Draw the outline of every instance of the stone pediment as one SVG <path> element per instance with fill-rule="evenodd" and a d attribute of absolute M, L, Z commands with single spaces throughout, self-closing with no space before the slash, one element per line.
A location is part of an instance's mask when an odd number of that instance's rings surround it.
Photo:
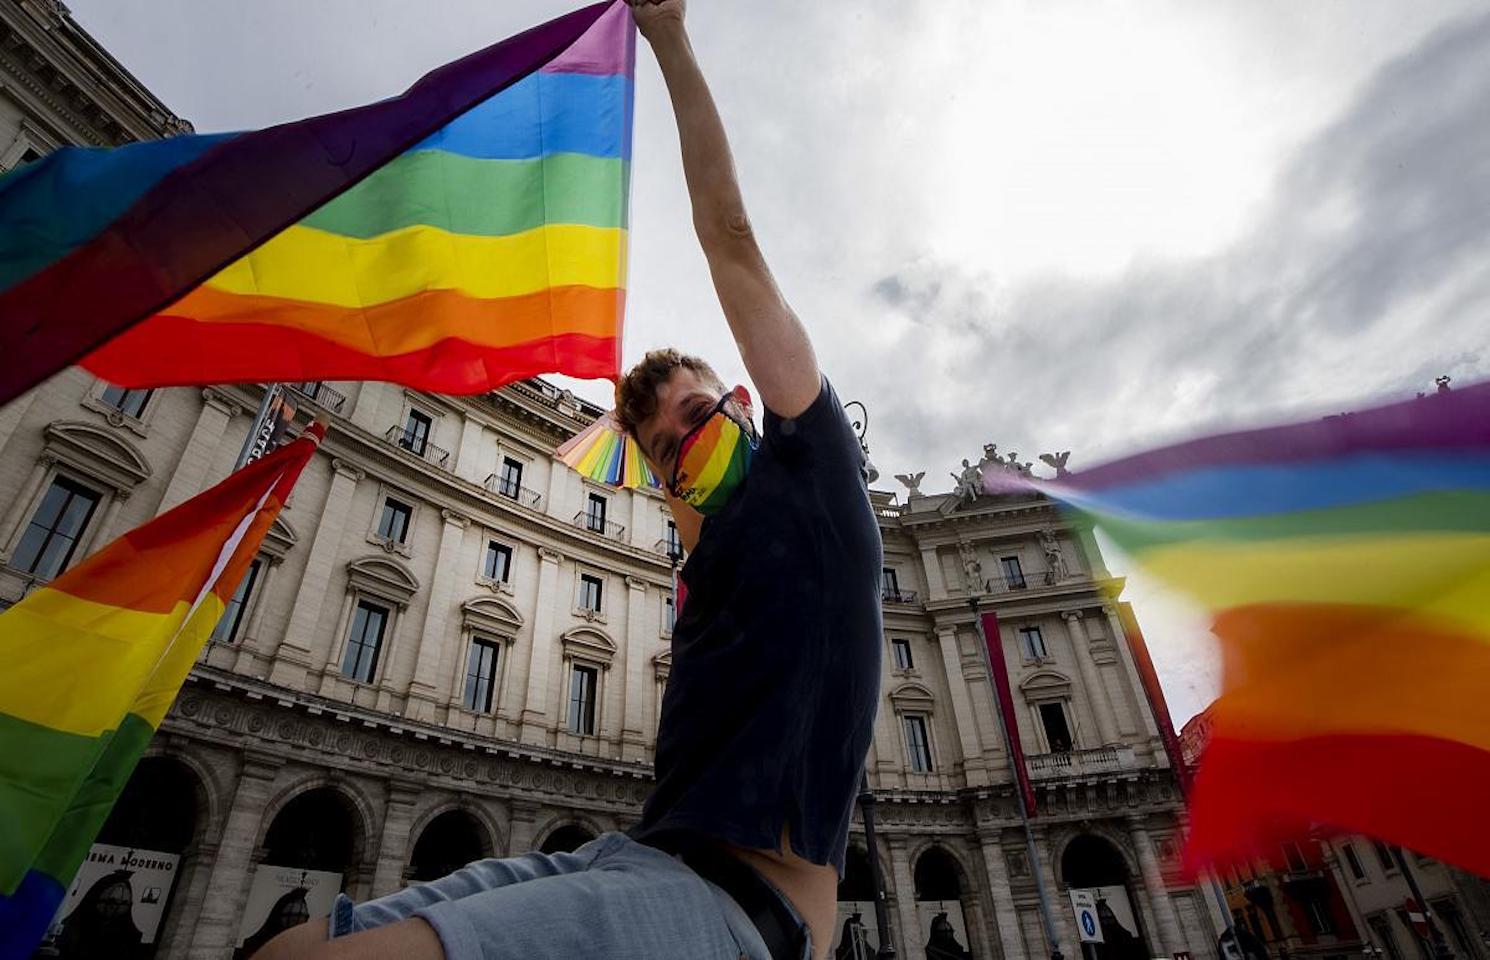
<path fill-rule="evenodd" d="M 467 601 L 461 605 L 462 616 L 466 624 L 477 629 L 497 633 L 514 634 L 524 625 L 524 620 L 520 612 L 511 604 L 501 599 L 490 597 L 479 597 Z"/>
<path fill-rule="evenodd" d="M 934 697 L 930 689 L 919 683 L 912 681 L 908 681 L 899 685 L 888 694 L 889 698 L 897 708 L 914 710 L 918 709 L 925 710 L 930 709 L 934 702 Z"/>
<path fill-rule="evenodd" d="M 127 492 L 151 476 L 152 470 L 147 460 L 132 444 L 106 429 L 82 421 L 54 421 L 45 428 L 46 445 L 42 454 L 107 482 L 122 492 Z"/>
<path fill-rule="evenodd" d="M 1019 684 L 1020 690 L 1028 695 L 1035 695 L 1069 693 L 1071 686 L 1070 678 L 1056 671 L 1050 670 L 1040 670 L 1023 679 Z"/>
<path fill-rule="evenodd" d="M 367 557 L 349 562 L 347 566 L 350 584 L 355 589 L 384 598 L 406 607 L 420 586 L 416 577 L 399 563 L 383 557 Z"/>

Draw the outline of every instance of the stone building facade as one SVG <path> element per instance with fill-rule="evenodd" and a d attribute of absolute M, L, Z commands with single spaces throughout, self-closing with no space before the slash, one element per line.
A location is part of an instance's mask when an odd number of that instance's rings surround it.
<path fill-rule="evenodd" d="M 147 951 L 157 957 L 221 958 L 245 952 L 281 912 L 317 908 L 329 887 L 370 898 L 484 855 L 571 847 L 597 833 L 634 824 L 648 790 L 659 703 L 668 676 L 672 562 L 667 511 L 657 495 L 594 486 L 553 461 L 552 450 L 600 412 L 543 381 L 526 381 L 482 397 L 442 398 L 383 384 L 301 383 L 291 393 L 304 410 L 329 416 L 329 433 L 99 839 L 101 844 L 170 868 L 153 901 Z M 1175 879 L 1183 807 L 1126 642 L 1130 611 L 1109 602 L 1122 585 L 1104 567 L 1087 531 L 1073 529 L 1039 496 L 923 495 L 914 488 L 906 500 L 874 495 L 885 544 L 883 697 L 867 774 L 877 798 L 877 860 L 888 889 L 890 922 L 899 956 L 921 956 L 929 939 L 951 937 L 978 959 L 1048 956 L 1034 881 L 1045 880 L 1063 953 L 1077 952 L 1067 889 L 1099 889 L 1126 939 L 1103 956 L 1213 955 L 1218 929 L 1201 893 Z M 231 470 L 263 392 L 253 385 L 124 392 L 73 368 L 0 410 L 0 608 L 108 541 L 218 481 Z M 64 143 L 111 144 L 188 129 L 79 29 L 58 2 L 24 0 L 0 5 L 0 162 L 13 166 Z M 998 615 L 997 645 L 1010 669 L 1017 729 L 1037 798 L 1030 860 L 976 623 L 987 610 Z M 841 894 L 846 918 L 867 899 L 869 852 L 857 825 Z"/>

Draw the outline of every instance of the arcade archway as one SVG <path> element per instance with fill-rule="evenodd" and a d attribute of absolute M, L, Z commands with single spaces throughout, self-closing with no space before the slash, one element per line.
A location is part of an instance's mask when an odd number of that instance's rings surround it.
<path fill-rule="evenodd" d="M 573 851 L 596 837 L 596 833 L 576 824 L 567 824 L 557 828 L 548 835 L 540 846 L 540 851 L 547 854 Z"/>
<path fill-rule="evenodd" d="M 1151 955 L 1142 930 L 1139 907 L 1134 895 L 1130 871 L 1120 851 L 1106 838 L 1082 833 L 1068 844 L 1062 856 L 1062 874 L 1067 888 L 1089 890 L 1095 896 L 1104 943 L 1094 944 L 1097 960 L 1144 960 Z"/>
<path fill-rule="evenodd" d="M 966 891 L 960 866 L 946 850 L 934 845 L 925 850 L 916 860 L 913 873 L 916 903 L 922 934 L 925 938 L 924 949 L 926 960 L 971 960 L 967 927 L 968 908 L 972 905 L 965 900 Z"/>
<path fill-rule="evenodd" d="M 473 814 L 465 810 L 455 809 L 439 814 L 424 828 L 415 844 L 406 877 L 412 882 L 423 882 L 440 878 L 476 860 L 491 856 L 492 846 L 486 830 Z"/>

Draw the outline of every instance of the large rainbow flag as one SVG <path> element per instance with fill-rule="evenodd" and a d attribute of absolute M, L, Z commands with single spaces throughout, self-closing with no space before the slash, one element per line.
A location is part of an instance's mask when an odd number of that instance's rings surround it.
<path fill-rule="evenodd" d="M 23 960 L 31 955 L 113 805 L 253 559 L 264 536 L 321 439 L 322 428 L 314 425 L 307 435 L 235 473 L 221 483 L 118 539 L 0 615 L 0 810 L 0 960 Z"/>
<path fill-rule="evenodd" d="M 1213 707 L 1213 733 L 1194 786 L 1189 858 L 1194 867 L 1244 857 L 1248 846 L 1303 836 L 1312 823 L 1363 832 L 1490 876 L 1490 831 L 1484 830 L 1484 801 L 1490 790 L 1490 388 L 1488 383 L 1365 411 L 1286 426 L 1211 437 L 1134 456 L 1041 487 L 1089 516 L 1143 567 L 1211 609 L 1224 658 L 1223 692 Z"/>
<path fill-rule="evenodd" d="M 236 381 L 382 379 L 449 394 L 480 392 L 535 373 L 558 372 L 588 378 L 617 375 L 624 301 L 635 32 L 624 0 L 611 0 L 569 14 L 428 74 L 401 96 L 364 107 L 249 133 L 179 137 L 109 150 L 66 148 L 0 179 L 0 310 L 0 404 L 76 360 L 110 382 L 133 387 Z"/>

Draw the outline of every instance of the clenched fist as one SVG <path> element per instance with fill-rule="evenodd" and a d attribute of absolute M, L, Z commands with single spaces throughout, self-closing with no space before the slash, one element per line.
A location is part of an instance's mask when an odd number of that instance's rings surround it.
<path fill-rule="evenodd" d="M 681 26 L 685 17 L 686 0 L 626 0 L 632 9 L 635 21 L 641 33 L 650 40 L 659 29 L 671 26 Z"/>

